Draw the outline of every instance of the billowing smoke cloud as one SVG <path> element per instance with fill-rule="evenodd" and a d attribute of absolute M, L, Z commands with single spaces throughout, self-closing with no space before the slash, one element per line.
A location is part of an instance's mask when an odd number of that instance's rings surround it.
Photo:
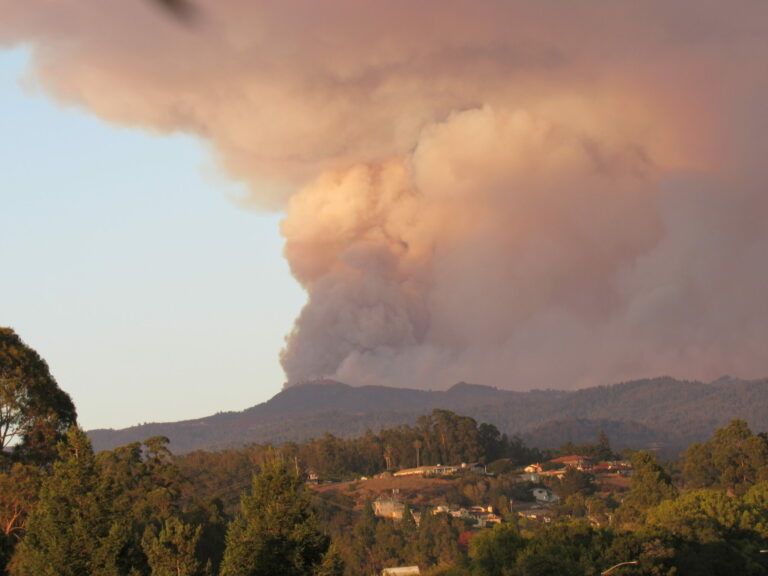
<path fill-rule="evenodd" d="M 0 43 L 25 43 L 34 49 L 34 81 L 62 101 L 83 106 L 109 121 L 168 131 L 194 132 L 211 141 L 226 171 L 250 183 L 254 204 L 288 210 L 282 228 L 291 269 L 310 296 L 281 357 L 290 383 L 329 375 L 348 382 L 441 388 L 463 379 L 511 388 L 572 387 L 661 374 L 708 379 L 728 373 L 749 378 L 768 375 L 768 305 L 768 238 L 767 215 L 768 94 L 768 3 L 749 0 L 727 7 L 709 0 L 640 3 L 486 0 L 327 0 L 212 0 L 200 2 L 193 23 L 183 27 L 147 3 L 121 0 L 36 2 L 0 1 Z"/>

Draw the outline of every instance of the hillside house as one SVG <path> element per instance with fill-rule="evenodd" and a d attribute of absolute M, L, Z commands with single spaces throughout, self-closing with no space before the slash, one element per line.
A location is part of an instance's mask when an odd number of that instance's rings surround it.
<path fill-rule="evenodd" d="M 542 487 L 537 487 L 532 490 L 532 494 L 537 503 L 544 504 L 550 504 L 559 501 L 559 497 L 553 493 L 550 489 Z"/>
<path fill-rule="evenodd" d="M 536 483 L 540 482 L 540 475 L 542 474 L 543 468 L 540 463 L 535 463 L 527 466 L 523 469 L 523 473 L 518 476 L 521 481 L 526 481 Z"/>
<path fill-rule="evenodd" d="M 582 471 L 590 471 L 594 465 L 594 461 L 587 457 L 576 455 L 570 455 L 557 458 L 549 461 L 548 464 L 563 468 L 573 468 Z"/>
<path fill-rule="evenodd" d="M 492 506 L 483 507 L 481 506 L 472 506 L 470 509 L 470 515 L 475 521 L 475 525 L 478 527 L 483 528 L 493 524 L 499 524 L 503 522 L 503 518 L 495 513 Z"/>
<path fill-rule="evenodd" d="M 375 516 L 385 518 L 389 518 L 398 520 L 402 519 L 405 507 L 404 503 L 394 498 L 383 498 L 379 497 L 372 503 Z"/>
<path fill-rule="evenodd" d="M 307 483 L 313 485 L 318 485 L 320 484 L 320 480 L 319 476 L 316 471 L 310 470 L 307 474 Z"/>
<path fill-rule="evenodd" d="M 534 505 L 529 507 L 518 509 L 517 514 L 521 517 L 543 523 L 550 523 L 552 520 L 552 514 L 551 510 Z"/>
<path fill-rule="evenodd" d="M 386 568 L 382 570 L 382 576 L 416 576 L 420 575 L 420 571 L 418 566 L 407 566 L 405 567 L 398 567 Z"/>
<path fill-rule="evenodd" d="M 443 465 L 439 464 L 434 466 L 423 466 L 405 469 L 398 471 L 393 474 L 395 477 L 414 476 L 430 477 L 451 476 L 469 472 L 475 472 L 485 474 L 487 473 L 485 467 L 478 463 L 462 463 L 459 465 Z"/>
<path fill-rule="evenodd" d="M 420 466 L 420 467 L 404 469 L 396 472 L 392 475 L 396 477 L 415 476 L 420 476 L 422 477 L 430 475 L 433 471 L 435 467 L 431 466 Z"/>
<path fill-rule="evenodd" d="M 599 475 L 630 476 L 634 471 L 630 462 L 626 461 L 609 461 L 605 462 L 602 462 L 594 466 L 591 470 L 592 474 Z"/>
<path fill-rule="evenodd" d="M 551 478 L 562 478 L 565 474 L 568 469 L 564 467 L 556 469 L 552 470 L 545 470 L 537 474 L 523 475 L 523 479 L 536 483 L 540 482 L 542 479 Z"/>
<path fill-rule="evenodd" d="M 472 523 L 476 527 L 483 528 L 491 524 L 497 524 L 503 521 L 502 517 L 496 514 L 491 506 L 486 507 L 480 506 L 474 506 L 470 508 L 456 507 L 441 505 L 432 510 L 432 514 L 446 513 L 453 517 L 465 520 Z"/>

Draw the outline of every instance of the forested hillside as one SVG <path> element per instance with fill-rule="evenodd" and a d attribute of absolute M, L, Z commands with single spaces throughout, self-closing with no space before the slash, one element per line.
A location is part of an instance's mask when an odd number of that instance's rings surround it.
<path fill-rule="evenodd" d="M 591 475 L 569 468 L 562 477 L 553 477 L 544 484 L 560 498 L 547 508 L 548 521 L 530 519 L 524 510 L 534 485 L 519 478 L 522 465 L 546 456 L 498 433 L 494 426 L 438 409 L 412 427 L 401 427 L 346 440 L 329 436 L 301 444 L 289 443 L 277 447 L 258 445 L 216 453 L 199 451 L 176 457 L 167 448 L 166 439 L 157 437 L 94 455 L 86 435 L 72 427 L 48 470 L 27 465 L 20 455 L 0 470 L 0 521 L 12 523 L 14 531 L 0 535 L 0 573 L 15 576 L 63 575 L 166 576 L 240 576 L 247 574 L 310 576 L 354 576 L 379 574 L 388 566 L 417 565 L 429 576 L 547 576 L 553 574 L 592 575 L 618 563 L 629 563 L 628 574 L 739 576 L 768 574 L 768 560 L 760 552 L 768 535 L 768 440 L 737 419 L 706 442 L 691 445 L 676 467 L 681 471 L 676 479 L 646 450 L 632 453 L 632 479 L 609 491 Z M 396 491 L 403 508 L 400 519 L 375 514 L 372 500 L 381 481 L 357 477 L 426 462 L 472 460 L 490 461 L 495 474 L 469 473 L 446 479 L 422 479 L 419 490 Z M 559 453 L 587 454 L 596 459 L 615 458 L 603 434 L 595 444 L 563 446 Z M 471 519 L 442 511 L 465 506 L 497 511 L 495 524 L 478 527 Z M 353 477 L 356 481 L 313 486 L 304 481 L 313 470 L 325 477 Z M 371 483 L 373 495 L 361 500 L 361 489 Z"/>
<path fill-rule="evenodd" d="M 745 420 L 734 420 L 703 441 L 691 444 L 682 457 L 666 469 L 653 453 L 643 450 L 622 454 L 632 462 L 620 461 L 605 432 L 588 444 L 568 443 L 548 453 L 528 447 L 522 439 L 502 434 L 495 425 L 439 408 L 406 425 L 343 439 L 329 434 L 302 443 L 252 444 L 233 450 L 173 455 L 166 437 L 157 436 L 95 453 L 88 437 L 76 424 L 74 406 L 52 377 L 44 361 L 11 331 L 0 332 L 0 399 L 5 435 L 0 455 L 0 576 L 248 576 L 354 576 L 378 574 L 386 567 L 416 565 L 428 576 L 588 576 L 618 563 L 632 574 L 738 576 L 768 574 L 768 558 L 763 552 L 768 535 L 768 435 L 753 433 Z M 345 388 L 332 383 L 326 392 L 340 394 L 337 404 L 348 409 L 367 394 L 361 389 L 345 399 Z M 453 394 L 473 397 L 504 393 L 461 386 Z M 298 405 L 286 394 L 275 401 L 285 414 Z M 708 388 L 714 393 L 743 383 L 720 382 Z M 641 401 L 643 384 L 623 385 Z M 621 386 L 601 391 L 612 403 Z M 576 420 L 575 431 L 584 434 L 589 428 Z M 687 385 L 681 389 L 696 392 L 709 389 Z M 553 400 L 563 393 L 541 393 Z M 290 392 L 306 402 L 302 390 Z M 476 460 L 486 466 L 461 465 Z M 309 392 L 323 393 L 321 385 Z"/>
<path fill-rule="evenodd" d="M 725 378 L 709 383 L 682 381 L 669 378 L 656 378 L 572 391 L 551 391 L 511 392 L 483 386 L 460 383 L 446 391 L 427 391 L 371 386 L 353 387 L 337 382 L 324 381 L 288 388 L 267 402 L 240 412 L 224 413 L 191 421 L 147 424 L 121 430 L 93 430 L 89 434 L 97 450 L 110 448 L 156 435 L 167 436 L 175 453 L 199 449 L 218 449 L 233 448 L 252 442 L 270 442 L 299 441 L 329 433 L 342 437 L 353 437 L 388 427 L 414 423 L 418 417 L 436 408 L 452 410 L 495 425 L 501 431 L 510 435 L 522 435 L 532 445 L 544 448 L 570 441 L 579 442 L 594 436 L 601 430 L 609 431 L 615 446 L 632 448 L 653 447 L 672 455 L 692 442 L 707 438 L 717 428 L 736 418 L 743 419 L 756 429 L 768 429 L 768 380 L 747 381 Z"/>

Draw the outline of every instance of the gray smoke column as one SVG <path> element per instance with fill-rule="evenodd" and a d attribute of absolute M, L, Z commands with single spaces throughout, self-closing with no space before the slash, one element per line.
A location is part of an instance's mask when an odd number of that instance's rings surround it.
<path fill-rule="evenodd" d="M 442 388 L 462 379 L 510 388 L 573 387 L 660 374 L 707 379 L 727 373 L 750 378 L 768 375 L 768 305 L 768 244 L 766 184 L 768 4 L 755 0 L 729 5 L 707 0 L 644 3 L 486 0 L 199 1 L 195 26 L 179 27 L 143 2 L 61 0 L 55 3 L 0 0 L 0 43 L 25 43 L 34 49 L 34 83 L 61 100 L 85 107 L 109 121 L 157 130 L 194 132 L 211 141 L 225 171 L 250 183 L 254 205 L 287 210 L 282 228 L 291 269 L 309 297 L 281 356 L 289 383 L 330 376 L 352 383 Z"/>

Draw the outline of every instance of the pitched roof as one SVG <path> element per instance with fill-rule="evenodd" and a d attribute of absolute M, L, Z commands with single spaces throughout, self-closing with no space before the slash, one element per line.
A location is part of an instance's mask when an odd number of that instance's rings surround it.
<path fill-rule="evenodd" d="M 570 455 L 568 456 L 563 456 L 549 461 L 552 463 L 566 463 L 571 462 L 584 461 L 591 462 L 591 458 L 583 456 L 575 455 Z"/>

